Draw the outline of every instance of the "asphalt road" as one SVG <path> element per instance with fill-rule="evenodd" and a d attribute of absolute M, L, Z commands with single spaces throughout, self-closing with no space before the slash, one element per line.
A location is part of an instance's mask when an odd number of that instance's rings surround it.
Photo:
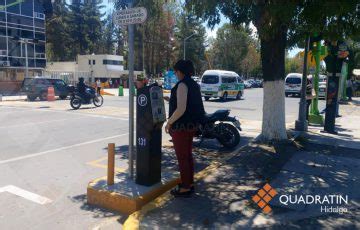
<path fill-rule="evenodd" d="M 89 181 L 106 175 L 106 169 L 107 143 L 114 142 L 119 148 L 117 155 L 116 167 L 127 169 L 126 153 L 128 141 L 128 97 L 105 97 L 104 107 L 98 108 L 82 109 L 78 111 L 70 110 L 69 101 L 46 102 L 0 103 L 0 203 L 0 229 L 95 229 L 100 226 L 119 226 L 119 214 L 86 205 L 86 188 Z M 212 100 L 205 103 L 206 112 L 213 112 L 219 109 L 231 109 L 233 115 L 243 119 L 260 122 L 262 118 L 262 89 L 251 89 L 245 91 L 245 97 L 239 101 L 220 102 L 219 100 Z M 297 117 L 299 98 L 286 98 L 286 116 L 287 122 L 294 122 Z M 247 144 L 248 139 L 244 138 L 241 145 Z M 164 141 L 171 137 L 164 135 Z M 320 110 L 324 103 L 320 101 Z M 120 220 L 124 220 L 125 216 L 120 216 Z"/>

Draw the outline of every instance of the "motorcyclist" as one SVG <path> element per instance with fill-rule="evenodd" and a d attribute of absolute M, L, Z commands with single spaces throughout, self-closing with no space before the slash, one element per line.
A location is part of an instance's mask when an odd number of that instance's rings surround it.
<path fill-rule="evenodd" d="M 91 94 L 90 96 L 89 93 L 85 90 L 89 87 L 84 83 L 84 78 L 82 77 L 80 78 L 79 79 L 79 83 L 77 84 L 77 88 L 79 93 L 84 99 L 88 100 L 91 98 Z"/>

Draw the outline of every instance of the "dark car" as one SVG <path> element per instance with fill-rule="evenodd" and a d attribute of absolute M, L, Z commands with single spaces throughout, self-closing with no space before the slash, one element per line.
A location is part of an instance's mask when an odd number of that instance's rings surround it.
<path fill-rule="evenodd" d="M 40 78 L 25 78 L 22 84 L 22 92 L 26 93 L 27 95 L 28 100 L 33 101 L 34 101 L 38 96 L 40 100 L 47 100 L 48 87 L 52 86 L 54 87 L 55 95 L 60 97 L 60 99 L 66 99 L 70 94 L 70 93 L 74 91 L 74 87 L 65 83 L 64 81 L 60 79 Z"/>

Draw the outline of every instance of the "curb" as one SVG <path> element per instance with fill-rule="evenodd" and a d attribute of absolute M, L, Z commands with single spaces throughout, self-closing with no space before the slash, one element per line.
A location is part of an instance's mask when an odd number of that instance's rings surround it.
<path fill-rule="evenodd" d="M 160 196 L 153 201 L 145 205 L 139 210 L 131 214 L 124 223 L 123 225 L 123 229 L 128 230 L 138 230 L 140 227 L 140 223 L 142 219 L 148 212 L 153 210 L 163 205 L 168 201 L 172 199 L 172 196 L 168 193 L 164 193 L 164 194 Z M 195 174 L 194 177 L 195 181 L 197 181 L 212 173 L 213 172 L 221 166 L 227 161 L 236 155 L 237 152 L 246 147 L 251 143 L 251 139 L 248 144 L 245 145 L 238 148 L 232 152 L 226 157 L 220 160 L 212 162 L 210 165 L 201 171 Z"/>

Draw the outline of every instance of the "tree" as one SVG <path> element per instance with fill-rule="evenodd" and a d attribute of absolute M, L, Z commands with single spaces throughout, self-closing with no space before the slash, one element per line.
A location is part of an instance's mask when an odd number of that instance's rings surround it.
<path fill-rule="evenodd" d="M 289 73 L 302 73 L 303 71 L 303 59 L 298 53 L 296 56 L 292 58 L 286 57 L 285 64 L 285 75 L 287 75 Z"/>
<path fill-rule="evenodd" d="M 54 0 L 51 13 L 46 19 L 46 29 L 47 47 L 46 51 L 48 60 L 53 61 L 66 61 L 71 59 L 71 50 L 70 36 L 68 33 L 68 29 L 67 18 L 70 13 L 66 5 L 64 0 Z"/>
<path fill-rule="evenodd" d="M 305 0 L 291 1 L 284 3 L 284 1 L 258 0 L 247 2 L 227 0 L 223 1 L 209 0 L 205 1 L 201 0 L 186 0 L 187 7 L 198 16 L 208 21 L 209 25 L 213 26 L 220 22 L 220 12 L 229 18 L 232 24 L 237 25 L 253 23 L 257 29 L 258 34 L 261 46 L 261 58 L 264 81 L 263 115 L 262 130 L 261 136 L 264 141 L 287 139 L 285 119 L 284 79 L 285 75 L 285 48 L 303 41 L 305 37 L 315 33 L 322 34 L 324 38 L 331 39 L 339 39 L 359 32 L 360 20 L 358 1 L 354 0 L 345 0 L 331 1 L 325 0 L 311 1 Z"/>
<path fill-rule="evenodd" d="M 185 51 L 186 55 L 186 59 L 193 61 L 196 73 L 200 73 L 204 62 L 206 62 L 205 57 L 205 39 L 206 31 L 204 27 L 200 21 L 196 19 L 193 15 L 189 14 L 185 11 L 183 11 L 177 22 L 175 35 L 177 40 L 179 41 L 178 46 L 178 59 L 184 59 L 184 39 L 191 35 L 196 34 L 186 41 Z"/>
<path fill-rule="evenodd" d="M 83 55 L 86 54 L 97 53 L 100 47 L 99 44 L 101 40 L 101 31 L 103 25 L 101 19 L 104 15 L 100 13 L 100 9 L 105 6 L 102 6 L 100 1 L 73 1 L 69 6 L 70 13 L 67 19 L 68 28 L 68 32 L 71 38 L 72 52 L 71 56 L 74 57 L 79 54 Z"/>

